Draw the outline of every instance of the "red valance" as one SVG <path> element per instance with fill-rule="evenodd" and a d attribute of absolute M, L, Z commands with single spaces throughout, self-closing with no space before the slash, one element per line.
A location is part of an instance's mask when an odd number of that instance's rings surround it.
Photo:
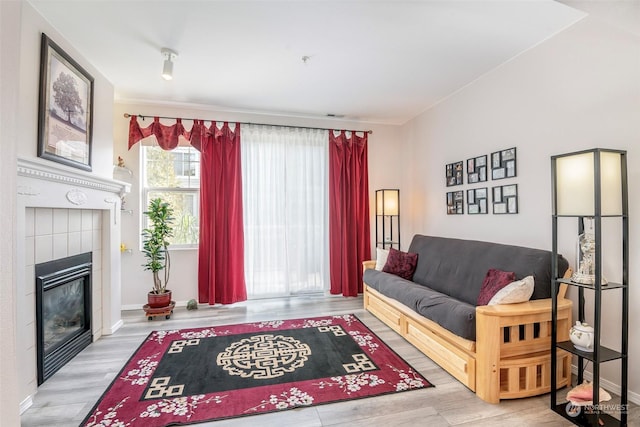
<path fill-rule="evenodd" d="M 130 118 L 128 148 L 131 149 L 136 143 L 145 138 L 152 135 L 156 137 L 159 146 L 165 150 L 173 150 L 179 145 L 179 136 L 184 137 L 195 148 L 200 151 L 203 144 L 203 140 L 209 135 L 215 135 L 218 130 L 216 126 L 216 122 L 212 122 L 210 128 L 205 127 L 203 120 L 193 120 L 193 125 L 190 131 L 187 131 L 182 124 L 181 118 L 177 118 L 175 125 L 165 125 L 160 122 L 160 117 L 155 117 L 152 123 L 146 127 L 141 127 L 137 120 L 137 116 L 133 115 Z"/>

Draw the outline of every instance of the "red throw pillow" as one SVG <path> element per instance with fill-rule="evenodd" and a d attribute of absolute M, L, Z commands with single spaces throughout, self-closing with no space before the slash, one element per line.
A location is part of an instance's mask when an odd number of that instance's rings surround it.
<path fill-rule="evenodd" d="M 516 280 L 515 272 L 507 272 L 497 269 L 489 269 L 483 282 L 477 301 L 477 306 L 487 305 L 488 303 L 497 292 L 512 282 Z"/>
<path fill-rule="evenodd" d="M 382 271 L 396 275 L 407 280 L 411 280 L 415 271 L 417 263 L 418 255 L 417 253 L 402 252 L 391 247 L 385 264 Z"/>

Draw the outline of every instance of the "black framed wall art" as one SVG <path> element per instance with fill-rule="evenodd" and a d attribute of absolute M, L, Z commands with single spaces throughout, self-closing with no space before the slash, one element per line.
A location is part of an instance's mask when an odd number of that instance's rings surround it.
<path fill-rule="evenodd" d="M 55 43 L 43 33 L 41 39 L 41 51 L 38 130 L 38 156 L 50 160 L 85 170 L 91 171 L 91 151 L 92 139 L 94 78 Z"/>
<path fill-rule="evenodd" d="M 463 161 L 452 163 L 446 165 L 446 187 L 452 186 L 461 185 L 463 184 Z"/>
<path fill-rule="evenodd" d="M 516 164 L 516 147 L 511 148 L 491 153 L 491 165 L 492 179 L 495 180 L 514 177 L 517 175 Z"/>
<path fill-rule="evenodd" d="M 472 158 L 467 160 L 467 183 L 470 184 L 487 181 L 487 155 L 485 155 Z"/>
<path fill-rule="evenodd" d="M 468 214 L 488 214 L 488 187 L 472 189 L 467 190 L 467 210 Z"/>
<path fill-rule="evenodd" d="M 464 214 L 464 193 L 461 189 L 460 191 L 447 192 L 446 196 L 447 204 L 447 215 L 460 215 Z"/>
<path fill-rule="evenodd" d="M 518 193 L 517 184 L 513 184 L 509 185 L 492 187 L 493 199 L 493 214 L 518 214 Z"/>

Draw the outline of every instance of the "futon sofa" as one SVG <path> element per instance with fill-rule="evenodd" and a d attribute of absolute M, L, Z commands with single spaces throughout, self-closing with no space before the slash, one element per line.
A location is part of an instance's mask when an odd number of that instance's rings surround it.
<path fill-rule="evenodd" d="M 374 269 L 376 261 L 365 261 L 363 278 L 364 286 L 364 307 L 487 402 L 499 403 L 500 399 L 520 398 L 542 394 L 550 391 L 551 341 L 551 282 L 552 256 L 550 251 L 486 242 L 429 236 L 415 235 L 407 252 L 417 255 L 417 265 L 410 281 L 394 274 Z M 529 301 L 511 304 L 476 305 L 489 271 L 514 272 L 517 280 L 533 275 L 534 289 Z M 571 321 L 571 301 L 565 298 L 566 285 L 561 285 L 558 294 L 558 341 L 567 340 Z M 558 349 L 558 387 L 567 386 L 570 380 L 570 354 Z M 559 255 L 558 272 L 570 275 L 567 261 Z"/>

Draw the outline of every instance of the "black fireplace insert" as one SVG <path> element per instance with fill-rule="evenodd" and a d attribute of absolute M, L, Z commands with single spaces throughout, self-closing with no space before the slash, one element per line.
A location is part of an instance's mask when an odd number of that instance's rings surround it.
<path fill-rule="evenodd" d="M 38 386 L 45 381 L 92 342 L 91 321 L 91 287 L 92 253 L 85 253 L 36 265 L 36 305 L 37 341 Z"/>

